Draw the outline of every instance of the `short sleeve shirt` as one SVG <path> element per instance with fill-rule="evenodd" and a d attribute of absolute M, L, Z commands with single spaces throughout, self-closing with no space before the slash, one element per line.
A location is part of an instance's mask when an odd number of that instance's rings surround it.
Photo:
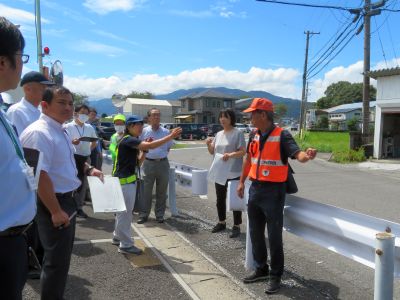
<path fill-rule="evenodd" d="M 151 126 L 147 126 L 149 127 L 144 128 L 140 138 L 143 141 L 149 138 L 153 140 L 158 140 L 165 137 L 169 135 L 169 130 L 161 126 L 156 130 L 153 130 Z M 169 150 L 174 144 L 173 140 L 168 142 L 154 149 L 149 149 L 149 151 L 146 155 L 146 158 L 154 159 L 158 159 L 165 158 L 168 156 Z"/>
<path fill-rule="evenodd" d="M 11 122 L 17 129 L 19 135 L 21 135 L 22 131 L 27 127 L 34 122 L 39 119 L 40 115 L 40 110 L 29 102 L 23 97 L 19 102 L 11 106 L 7 111 L 7 117 Z"/>
<path fill-rule="evenodd" d="M 224 154 L 238 151 L 242 147 L 246 147 L 245 139 L 243 132 L 236 128 L 234 128 L 230 131 L 226 132 L 222 130 L 217 133 L 214 139 L 212 144 L 214 148 L 215 153 Z M 242 158 L 232 158 L 234 161 L 228 176 L 228 179 L 232 179 L 240 176 L 242 167 Z"/>
<path fill-rule="evenodd" d="M 139 152 L 138 147 L 142 141 L 135 137 L 129 136 L 124 138 L 119 142 L 118 149 L 118 154 L 116 162 L 116 169 L 114 175 L 115 177 L 124 178 L 128 177 L 132 175 L 136 174 L 137 161 L 138 153 Z"/>
<path fill-rule="evenodd" d="M 21 142 L 24 147 L 35 149 L 43 152 L 42 170 L 47 172 L 53 184 L 56 193 L 66 193 L 77 189 L 81 183 L 77 176 L 77 171 L 74 156 L 74 150 L 70 138 L 62 125 L 50 117 L 42 113 L 39 120 L 33 123 L 24 130 L 21 135 Z"/>
<path fill-rule="evenodd" d="M 96 138 L 97 136 L 95 132 L 95 129 L 90 125 L 85 123 L 83 126 L 78 125 L 75 121 L 75 120 L 65 125 L 66 130 L 67 130 L 70 137 L 71 137 L 71 141 L 75 139 L 78 139 L 82 137 L 92 137 Z M 75 150 L 75 154 L 83 156 L 90 156 L 91 152 L 91 142 L 85 142 L 81 141 L 78 145 L 74 145 Z"/>

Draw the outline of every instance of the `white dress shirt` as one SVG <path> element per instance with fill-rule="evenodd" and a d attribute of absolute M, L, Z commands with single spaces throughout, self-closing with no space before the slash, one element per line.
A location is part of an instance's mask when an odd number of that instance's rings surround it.
<path fill-rule="evenodd" d="M 0 166 L 0 189 L 1 193 L 0 200 L 0 231 L 13 227 L 27 224 L 33 219 L 36 214 L 36 192 L 30 189 L 26 176 L 23 170 L 24 163 L 18 155 L 16 148 L 17 147 L 22 151 L 21 146 L 11 124 L 6 118 L 4 113 L 0 109 L 0 139 L 1 143 L 0 152 L 1 161 Z M 14 144 L 10 134 L 12 134 L 16 144 Z"/>
<path fill-rule="evenodd" d="M 43 157 L 42 170 L 47 172 L 52 181 L 56 193 L 66 193 L 77 189 L 81 183 L 77 176 L 77 171 L 74 156 L 74 149 L 72 146 L 71 140 L 62 124 L 61 124 L 45 114 L 41 114 L 39 120 L 33 123 L 23 131 L 20 138 L 21 142 L 24 147 L 36 149 L 43 152 Z"/>
<path fill-rule="evenodd" d="M 65 125 L 66 130 L 67 130 L 71 140 L 78 139 L 82 137 L 91 137 L 95 138 L 97 137 L 94 127 L 89 124 L 84 123 L 82 127 L 74 121 L 76 120 L 73 120 L 73 121 Z M 77 145 L 73 145 L 75 148 L 75 154 L 77 154 L 83 156 L 90 156 L 91 154 L 91 142 L 82 142 L 82 141 Z"/>
<path fill-rule="evenodd" d="M 19 135 L 21 135 L 22 131 L 31 124 L 39 119 L 40 115 L 40 110 L 29 102 L 23 97 L 20 101 L 10 107 L 7 111 L 7 117 L 16 128 Z"/>
<path fill-rule="evenodd" d="M 140 137 L 140 139 L 144 141 L 149 138 L 153 140 L 158 140 L 170 134 L 169 130 L 161 126 L 156 130 L 153 130 L 151 126 L 147 126 L 149 127 L 144 128 Z M 172 140 L 154 149 L 150 149 L 148 153 L 146 154 L 146 158 L 153 159 L 158 159 L 165 158 L 168 156 L 169 150 L 174 144 Z"/>

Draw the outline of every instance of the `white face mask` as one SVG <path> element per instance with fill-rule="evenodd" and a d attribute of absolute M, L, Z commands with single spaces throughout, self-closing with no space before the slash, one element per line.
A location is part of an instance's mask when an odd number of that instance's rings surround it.
<path fill-rule="evenodd" d="M 115 129 L 117 133 L 122 133 L 124 131 L 125 127 L 125 125 L 114 125 L 114 129 Z"/>
<path fill-rule="evenodd" d="M 79 121 L 83 123 L 84 123 L 89 119 L 88 115 L 84 114 L 79 114 L 78 117 Z"/>

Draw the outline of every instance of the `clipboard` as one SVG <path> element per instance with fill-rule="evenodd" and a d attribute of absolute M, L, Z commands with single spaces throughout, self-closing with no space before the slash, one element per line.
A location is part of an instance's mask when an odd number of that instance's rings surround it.
<path fill-rule="evenodd" d="M 27 163 L 33 170 L 33 174 L 34 174 L 36 188 L 37 188 L 39 180 L 41 169 L 42 169 L 43 153 L 35 149 L 23 147 L 24 155 L 24 156 Z"/>
<path fill-rule="evenodd" d="M 81 137 L 77 140 L 84 142 L 94 142 L 98 140 L 98 138 L 94 137 L 89 137 L 83 136 L 85 137 Z"/>

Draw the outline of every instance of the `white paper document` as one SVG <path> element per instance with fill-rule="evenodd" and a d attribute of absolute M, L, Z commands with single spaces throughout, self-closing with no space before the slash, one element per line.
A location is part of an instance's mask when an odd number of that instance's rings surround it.
<path fill-rule="evenodd" d="M 208 180 L 211 182 L 215 182 L 221 185 L 225 185 L 226 181 L 227 180 L 234 161 L 235 160 L 229 159 L 227 161 L 223 161 L 222 156 L 223 158 L 223 154 L 215 153 L 213 162 L 210 168 L 208 175 Z"/>
<path fill-rule="evenodd" d="M 92 200 L 93 210 L 95 213 L 102 212 L 117 212 L 126 211 L 126 207 L 120 183 L 119 178 L 110 176 L 104 176 L 104 184 L 98 177 L 92 176 L 87 176 L 88 181 Z"/>

